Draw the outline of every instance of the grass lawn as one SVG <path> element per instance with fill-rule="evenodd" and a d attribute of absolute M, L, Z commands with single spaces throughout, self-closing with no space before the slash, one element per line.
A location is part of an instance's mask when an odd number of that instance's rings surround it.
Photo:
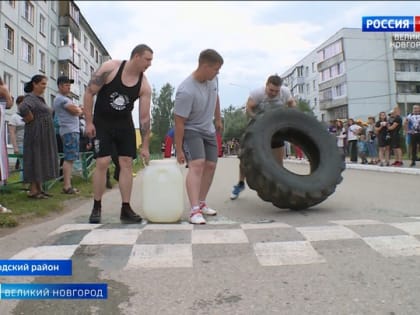
<path fill-rule="evenodd" d="M 35 218 L 41 218 L 51 214 L 63 211 L 66 202 L 72 199 L 91 199 L 93 194 L 93 190 L 91 178 L 86 180 L 81 177 L 83 176 L 73 175 L 72 182 L 73 186 L 80 190 L 80 193 L 76 195 L 69 195 L 62 193 L 63 182 L 58 181 L 54 182 L 48 192 L 54 196 L 47 199 L 32 199 L 27 197 L 27 192 L 25 189 L 28 185 L 14 182 L 18 182 L 19 174 L 14 173 L 8 178 L 8 183 L 14 183 L 4 187 L 0 192 L 0 204 L 14 211 L 9 214 L 0 214 L 0 229 L 10 227 L 15 227 L 22 223 Z M 143 167 L 142 162 L 134 162 L 133 170 L 136 174 Z M 116 183 L 112 176 L 113 172 L 113 165 L 111 168 L 111 181 L 115 187 Z"/>

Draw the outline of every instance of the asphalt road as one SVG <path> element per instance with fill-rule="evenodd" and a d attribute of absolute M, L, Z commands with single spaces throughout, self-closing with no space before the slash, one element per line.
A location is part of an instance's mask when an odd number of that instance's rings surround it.
<path fill-rule="evenodd" d="M 221 158 L 219 162 L 213 185 L 208 198 L 209 205 L 219 211 L 218 216 L 211 218 L 206 226 L 193 226 L 185 222 L 166 225 L 147 224 L 121 225 L 119 221 L 120 196 L 117 188 L 107 192 L 103 200 L 103 225 L 86 225 L 92 201 L 77 204 L 74 209 L 52 220 L 23 228 L 0 239 L 1 259 L 45 259 L 72 258 L 74 275 L 67 277 L 0 277 L 0 283 L 108 283 L 108 300 L 0 300 L 0 314 L 227 314 L 420 314 L 420 207 L 419 170 L 350 165 L 343 173 L 344 180 L 327 200 L 313 208 L 302 211 L 279 209 L 259 199 L 254 191 L 246 189 L 235 202 L 229 199 L 231 187 L 237 180 L 238 158 Z M 135 179 L 132 205 L 137 212 L 141 207 L 141 172 Z M 297 172 L 305 172 L 305 164 L 288 161 L 286 166 Z M 182 220 L 187 220 L 187 209 Z"/>

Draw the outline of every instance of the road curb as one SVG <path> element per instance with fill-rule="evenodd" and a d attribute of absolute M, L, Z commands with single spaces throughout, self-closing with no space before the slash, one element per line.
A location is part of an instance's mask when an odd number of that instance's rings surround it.
<path fill-rule="evenodd" d="M 420 175 L 420 169 L 418 168 L 398 167 L 388 166 L 369 165 L 363 164 L 359 164 L 348 162 L 346 162 L 346 169 L 353 169 L 360 170 L 373 171 L 391 173 L 407 174 L 414 175 Z M 304 160 L 295 160 L 288 159 L 284 160 L 285 163 L 304 164 L 308 164 L 308 162 Z"/>

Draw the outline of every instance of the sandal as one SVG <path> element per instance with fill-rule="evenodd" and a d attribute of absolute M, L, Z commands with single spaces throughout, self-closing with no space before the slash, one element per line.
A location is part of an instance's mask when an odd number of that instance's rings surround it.
<path fill-rule="evenodd" d="M 67 189 L 63 188 L 62 191 L 62 193 L 67 194 L 78 194 L 79 192 L 79 190 L 73 187 L 71 187 Z"/>
<path fill-rule="evenodd" d="M 13 212 L 9 209 L 5 207 L 0 204 L 0 214 L 12 213 Z"/>
<path fill-rule="evenodd" d="M 53 197 L 53 195 L 47 192 L 43 191 L 41 191 L 41 194 L 47 197 Z"/>
<path fill-rule="evenodd" d="M 47 199 L 49 198 L 45 195 L 41 193 L 32 194 L 28 193 L 27 197 L 29 198 L 36 199 Z"/>

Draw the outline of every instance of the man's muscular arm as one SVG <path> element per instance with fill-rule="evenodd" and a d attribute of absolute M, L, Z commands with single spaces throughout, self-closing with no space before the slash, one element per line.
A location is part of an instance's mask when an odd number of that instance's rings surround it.
<path fill-rule="evenodd" d="M 149 83 L 146 77 L 143 76 L 141 88 L 139 96 L 140 96 L 139 122 L 140 126 L 140 133 L 142 140 L 142 148 L 149 150 L 150 126 L 150 113 L 151 99 L 152 91 Z"/>
<path fill-rule="evenodd" d="M 108 76 L 111 74 L 115 67 L 115 62 L 111 61 L 108 61 L 103 64 L 100 67 L 97 71 L 93 73 L 88 85 L 84 94 L 83 100 L 83 104 L 85 119 L 87 124 L 92 123 L 92 119 L 93 101 L 95 95 L 99 92 L 102 87 L 107 81 Z"/>

